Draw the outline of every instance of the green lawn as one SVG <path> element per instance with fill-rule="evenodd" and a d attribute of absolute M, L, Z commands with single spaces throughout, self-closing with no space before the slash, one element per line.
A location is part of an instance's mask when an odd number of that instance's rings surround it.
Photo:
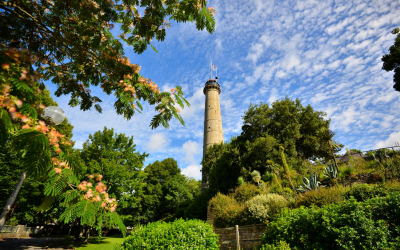
<path fill-rule="evenodd" d="M 88 244 L 84 244 L 80 242 L 74 242 L 72 238 L 72 237 L 67 238 L 68 243 L 77 250 L 113 250 L 115 246 L 116 246 L 123 242 L 123 240 L 122 235 L 115 235 L 117 236 L 102 237 L 102 239 L 99 243 L 97 237 L 91 237 Z"/>

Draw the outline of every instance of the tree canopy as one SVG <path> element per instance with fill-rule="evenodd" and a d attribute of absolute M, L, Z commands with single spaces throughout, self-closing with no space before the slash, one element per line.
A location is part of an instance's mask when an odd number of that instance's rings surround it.
<path fill-rule="evenodd" d="M 392 34 L 397 34 L 397 36 L 394 43 L 389 49 L 389 54 L 385 54 L 382 58 L 383 64 L 382 70 L 383 69 L 387 71 L 394 71 L 393 82 L 395 83 L 393 87 L 396 91 L 400 91 L 400 28 L 397 28 L 393 29 Z"/>
<path fill-rule="evenodd" d="M 139 201 L 144 183 L 145 175 L 143 171 L 144 161 L 148 154 L 144 153 L 142 154 L 136 151 L 136 146 L 133 141 L 133 136 L 129 137 L 124 134 L 115 134 L 113 129 L 108 129 L 104 127 L 103 131 L 96 131 L 93 135 L 89 135 L 89 139 L 84 143 L 79 155 L 85 166 L 85 175 L 93 175 L 100 172 L 103 176 L 102 181 L 108 188 L 107 190 L 110 196 L 115 197 L 119 202 L 119 206 L 118 211 L 122 214 L 129 214 L 139 207 Z"/>
<path fill-rule="evenodd" d="M 331 160 L 333 156 L 329 142 L 332 142 L 334 134 L 329 128 L 330 120 L 325 118 L 326 114 L 315 110 L 309 105 L 304 107 L 299 99 L 291 100 L 287 98 L 279 100 L 270 105 L 261 103 L 257 105 L 251 104 L 243 117 L 244 123 L 242 127 L 242 133 L 238 136 L 232 138 L 228 143 L 215 144 L 207 149 L 207 152 L 202 161 L 203 178 L 208 178 L 209 191 L 212 196 L 219 192 L 226 193 L 237 186 L 239 177 L 243 178 L 243 181 L 254 182 L 254 173 L 257 173 L 257 184 L 265 173 L 274 178 L 281 177 L 284 182 L 289 181 L 291 184 L 290 175 L 290 165 L 300 169 L 303 161 L 320 159 Z M 340 151 L 341 144 L 333 150 Z"/>
<path fill-rule="evenodd" d="M 140 217 L 143 222 L 153 221 L 166 218 L 166 217 L 176 215 L 179 209 L 180 211 L 179 216 L 183 216 L 184 210 L 191 200 L 192 200 L 198 195 L 200 195 L 200 190 L 201 182 L 182 175 L 176 161 L 172 158 L 168 158 L 161 161 L 156 161 L 153 163 L 148 165 L 144 170 L 146 174 L 145 183 L 146 183 L 143 192 L 141 215 Z"/>
<path fill-rule="evenodd" d="M 334 133 L 329 130 L 330 119 L 325 119 L 326 115 L 324 112 L 316 111 L 309 105 L 305 107 L 302 105 L 300 99 L 292 100 L 287 97 L 286 98 L 275 102 L 271 105 L 260 103 L 259 105 L 251 104 L 243 117 L 244 123 L 242 127 L 242 132 L 238 139 L 245 141 L 250 140 L 268 135 L 276 139 L 279 145 L 285 147 L 285 153 L 291 156 L 298 156 L 304 159 L 328 158 L 331 157 L 331 151 L 328 142 L 333 139 Z M 340 151 L 340 148 L 336 148 L 335 151 Z"/>
<path fill-rule="evenodd" d="M 100 86 L 106 94 L 114 94 L 117 100 L 114 105 L 118 114 L 122 114 L 125 118 L 130 119 L 136 111 L 140 111 L 142 107 L 141 100 L 156 106 L 155 110 L 161 112 L 155 116 L 151 122 L 153 128 L 162 125 L 168 128 L 168 122 L 173 116 L 183 123 L 176 105 L 183 107 L 185 101 L 180 86 L 170 92 L 160 92 L 159 88 L 155 83 L 139 74 L 140 65 L 130 63 L 128 58 L 124 56 L 123 43 L 133 47 L 135 53 L 142 53 L 149 45 L 155 49 L 151 43 L 152 39 L 163 41 L 166 35 L 166 30 L 170 25 L 168 19 L 178 22 L 195 22 L 197 29 L 201 30 L 205 29 L 212 33 L 215 26 L 213 15 L 215 9 L 206 7 L 206 0 L 158 0 L 154 1 L 142 0 L 119 0 L 77 1 L 73 0 L 63 1 L 10 1 L 0 2 L 0 42 L 3 46 L 29 51 L 34 57 L 34 66 L 38 73 L 45 80 L 51 79 L 58 87 L 55 93 L 57 96 L 70 94 L 71 98 L 69 103 L 72 107 L 79 105 L 82 110 L 87 110 L 93 106 L 101 113 L 100 98 L 91 94 L 90 86 Z M 115 38 L 111 32 L 115 25 L 119 27 L 119 39 Z M 1 67 L 14 68 L 3 60 L 0 60 Z M 12 59 L 17 60 L 12 53 Z"/>

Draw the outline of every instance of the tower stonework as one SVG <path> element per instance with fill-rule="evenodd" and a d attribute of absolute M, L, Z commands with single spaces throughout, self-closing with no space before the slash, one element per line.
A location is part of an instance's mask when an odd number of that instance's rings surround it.
<path fill-rule="evenodd" d="M 216 79 L 211 79 L 206 82 L 203 92 L 206 96 L 205 103 L 204 129 L 203 154 L 203 159 L 207 151 L 207 148 L 211 146 L 215 143 L 223 142 L 223 134 L 221 114 L 219 95 L 221 91 L 220 85 L 218 83 Z M 208 182 L 208 175 L 207 177 L 203 171 L 202 176 L 202 190 L 207 188 Z"/>

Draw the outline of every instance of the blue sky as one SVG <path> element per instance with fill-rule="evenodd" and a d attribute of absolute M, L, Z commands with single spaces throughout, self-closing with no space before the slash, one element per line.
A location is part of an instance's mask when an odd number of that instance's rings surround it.
<path fill-rule="evenodd" d="M 310 104 L 316 110 L 326 112 L 336 135 L 336 139 L 347 147 L 367 150 L 393 145 L 400 140 L 400 93 L 393 90 L 393 72 L 383 72 L 381 58 L 393 43 L 395 36 L 390 33 L 393 28 L 400 27 L 400 1 L 373 1 L 271 1 L 267 0 L 223 1 L 215 0 L 208 3 L 216 8 L 216 32 L 211 35 L 205 31 L 197 31 L 193 23 L 172 24 L 163 43 L 153 43 L 159 54 L 150 49 L 141 55 L 134 54 L 132 48 L 124 47 L 131 62 L 142 66 L 141 74 L 153 80 L 165 91 L 180 85 L 192 107 L 183 109 L 182 115 L 186 123 L 184 127 L 176 121 L 172 121 L 170 129 L 159 128 L 152 130 L 148 127 L 154 114 L 153 107 L 146 106 L 144 112 L 127 121 L 117 115 L 113 107 L 114 97 L 102 94 L 101 89 L 91 88 L 102 100 L 103 115 L 93 110 L 84 112 L 67 106 L 69 97 L 55 98 L 74 127 L 74 138 L 77 149 L 92 134 L 106 126 L 129 136 L 133 135 L 138 151 L 150 153 L 145 164 L 171 157 L 176 159 L 184 174 L 199 179 L 201 166 L 205 98 L 202 89 L 207 79 L 210 56 L 218 67 L 219 82 L 222 90 L 220 98 L 225 141 L 241 132 L 243 114 L 251 103 L 267 102 L 271 103 L 286 96 L 292 99 L 301 98 L 303 105 Z M 56 86 L 49 85 L 53 93 Z"/>

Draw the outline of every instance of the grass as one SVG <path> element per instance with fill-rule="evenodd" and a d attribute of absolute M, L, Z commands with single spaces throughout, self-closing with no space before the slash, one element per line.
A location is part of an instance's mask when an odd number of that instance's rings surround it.
<path fill-rule="evenodd" d="M 118 245 L 122 243 L 124 239 L 121 235 L 118 235 L 114 236 L 102 237 L 102 241 L 98 242 L 98 238 L 95 235 L 94 237 L 90 237 L 88 244 L 84 244 L 83 242 L 75 242 L 73 241 L 73 237 L 69 237 L 66 239 L 69 245 L 73 247 L 77 250 L 112 250 Z"/>

